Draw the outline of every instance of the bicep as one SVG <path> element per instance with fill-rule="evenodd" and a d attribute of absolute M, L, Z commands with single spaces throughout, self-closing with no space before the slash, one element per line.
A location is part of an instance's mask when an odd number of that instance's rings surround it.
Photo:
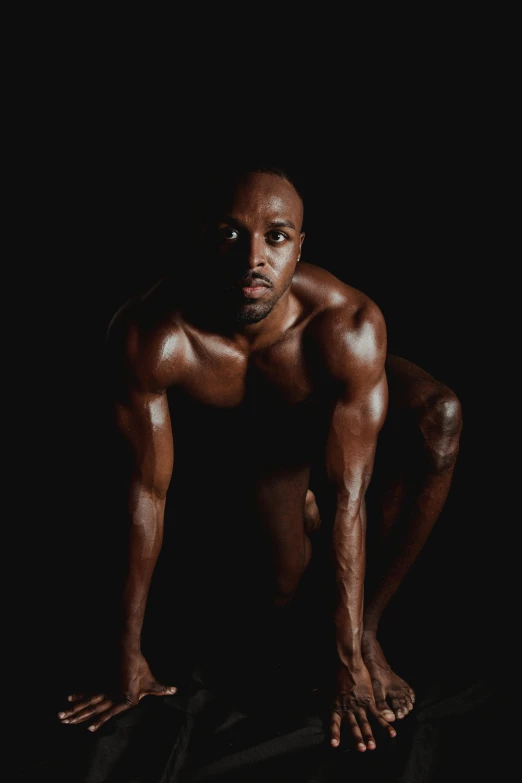
<path fill-rule="evenodd" d="M 359 495 L 361 491 L 365 491 L 371 476 L 378 435 L 383 425 L 387 409 L 388 395 L 386 376 L 383 368 L 370 373 L 367 378 L 358 379 L 345 385 L 335 400 L 330 421 L 327 440 L 326 459 L 327 472 L 330 480 L 339 491 Z"/>
<path fill-rule="evenodd" d="M 165 375 L 159 354 L 161 340 L 156 339 L 140 328 L 131 307 L 117 315 L 111 324 L 106 343 L 106 378 L 108 397 L 118 445 L 116 472 L 123 471 L 126 479 L 130 477 L 144 488 L 163 498 L 166 494 L 173 470 L 174 450 L 171 422 L 166 389 L 175 379 L 175 373 Z"/>
<path fill-rule="evenodd" d="M 119 399 L 114 405 L 114 415 L 116 427 L 127 454 L 129 472 L 145 487 L 159 496 L 165 496 L 169 485 L 173 469 L 174 451 L 171 422 L 166 392 L 154 393 L 132 390 L 128 393 L 123 401 Z"/>
<path fill-rule="evenodd" d="M 323 341 L 325 347 L 326 365 L 335 390 L 327 440 L 326 462 L 329 477 L 339 492 L 357 498 L 365 491 L 371 475 L 378 434 L 384 422 L 388 401 L 388 390 L 385 369 L 386 347 L 386 326 L 381 311 L 371 300 L 365 300 L 355 313 L 347 314 L 342 308 L 332 311 L 325 323 Z"/>

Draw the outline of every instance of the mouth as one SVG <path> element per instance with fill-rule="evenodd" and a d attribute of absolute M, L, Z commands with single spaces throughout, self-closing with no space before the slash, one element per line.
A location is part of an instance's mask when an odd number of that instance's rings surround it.
<path fill-rule="evenodd" d="M 242 292 L 245 298 L 252 299 L 258 299 L 266 293 L 268 289 L 266 286 L 256 286 L 254 287 L 243 287 Z"/>
<path fill-rule="evenodd" d="M 245 298 L 252 299 L 257 299 L 261 297 L 266 293 L 269 288 L 268 283 L 260 280 L 256 280 L 249 284 L 240 284 L 242 293 Z"/>

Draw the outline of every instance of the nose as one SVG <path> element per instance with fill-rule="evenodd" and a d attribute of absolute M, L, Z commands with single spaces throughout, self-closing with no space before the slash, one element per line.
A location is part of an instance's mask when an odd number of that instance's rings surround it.
<path fill-rule="evenodd" d="M 265 255 L 266 247 L 263 236 L 252 235 L 250 239 L 248 250 L 248 265 L 249 269 L 253 269 L 263 267 L 265 264 Z"/>

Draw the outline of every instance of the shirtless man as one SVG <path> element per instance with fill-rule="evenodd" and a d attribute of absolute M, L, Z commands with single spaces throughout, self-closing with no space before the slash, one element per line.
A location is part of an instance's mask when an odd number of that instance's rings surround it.
<path fill-rule="evenodd" d="M 128 565 L 123 597 L 120 694 L 68 697 L 71 705 L 57 716 L 66 723 L 86 723 L 93 732 L 113 716 L 136 705 L 144 695 L 173 695 L 177 687 L 159 684 L 141 650 L 141 636 L 151 580 L 162 545 L 166 500 L 183 489 L 182 477 L 198 466 L 200 481 L 190 524 L 179 526 L 192 531 L 186 539 L 197 555 L 191 568 L 199 575 L 211 575 L 202 590 L 204 604 L 232 572 L 231 548 L 240 551 L 243 570 L 235 592 L 248 594 L 250 582 L 276 607 L 291 605 L 312 557 L 314 530 L 320 524 L 330 537 L 333 593 L 332 626 L 336 659 L 329 733 L 332 747 L 339 747 L 342 722 L 360 752 L 377 747 L 372 725 L 379 724 L 393 738 L 393 722 L 412 711 L 415 698 L 412 688 L 392 671 L 376 638 L 380 617 L 427 539 L 447 496 L 458 451 L 461 422 L 460 405 L 454 393 L 410 362 L 387 354 L 386 327 L 380 309 L 371 299 L 318 266 L 301 262 L 303 201 L 285 171 L 253 168 L 230 178 L 205 215 L 200 252 L 191 260 L 195 271 L 190 285 L 181 286 L 166 278 L 144 296 L 130 301 L 115 316 L 109 329 L 108 344 L 117 429 L 128 449 L 128 510 L 130 522 Z M 378 479 L 380 514 L 368 521 L 368 533 L 378 540 L 374 581 L 366 585 L 366 499 L 380 435 L 387 431 L 394 445 L 392 461 Z M 334 499 L 332 519 L 318 509 L 310 484 L 311 466 L 319 451 Z M 234 522 L 203 524 L 205 495 Z M 220 539 L 229 541 L 228 561 L 210 555 Z"/>

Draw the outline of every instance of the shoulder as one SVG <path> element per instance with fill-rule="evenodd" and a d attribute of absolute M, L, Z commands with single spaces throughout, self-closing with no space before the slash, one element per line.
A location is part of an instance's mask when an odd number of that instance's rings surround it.
<path fill-rule="evenodd" d="M 361 291 L 343 282 L 326 270 L 306 263 L 299 283 L 304 292 L 308 288 L 315 298 L 314 315 L 310 322 L 309 331 L 320 350 L 325 367 L 333 378 L 343 379 L 355 368 L 375 369 L 378 373 L 383 370 L 387 346 L 387 336 L 385 319 L 379 306 L 368 296 Z"/>
<path fill-rule="evenodd" d="M 108 327 L 106 341 L 106 354 L 110 376 L 143 391 L 160 392 L 177 381 L 181 370 L 184 352 L 185 334 L 177 307 L 176 294 L 171 281 L 164 279 L 142 295 L 133 297 L 123 304 L 114 315 Z"/>

